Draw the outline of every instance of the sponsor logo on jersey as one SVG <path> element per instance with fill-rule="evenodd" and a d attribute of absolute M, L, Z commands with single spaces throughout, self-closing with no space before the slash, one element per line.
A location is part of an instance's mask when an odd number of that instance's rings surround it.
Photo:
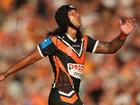
<path fill-rule="evenodd" d="M 66 48 L 68 55 L 71 55 L 72 53 L 72 49 L 69 47 Z"/>
<path fill-rule="evenodd" d="M 76 78 L 81 79 L 82 78 L 83 68 L 84 65 L 71 63 L 68 63 L 67 65 L 68 69 L 68 73 L 72 76 Z"/>
<path fill-rule="evenodd" d="M 81 46 L 78 44 L 73 44 L 72 47 L 77 47 L 77 48 Z"/>

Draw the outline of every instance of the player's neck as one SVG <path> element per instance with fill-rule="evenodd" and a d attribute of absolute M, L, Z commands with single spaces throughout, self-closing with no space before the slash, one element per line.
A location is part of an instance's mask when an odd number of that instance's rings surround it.
<path fill-rule="evenodd" d="M 71 38 L 75 40 L 77 38 L 76 34 L 77 36 L 77 30 L 71 27 L 68 27 L 68 32 L 67 30 L 68 36 L 69 34 Z"/>

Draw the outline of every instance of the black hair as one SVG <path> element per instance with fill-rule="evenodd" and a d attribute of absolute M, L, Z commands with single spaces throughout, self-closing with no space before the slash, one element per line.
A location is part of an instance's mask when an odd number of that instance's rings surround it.
<path fill-rule="evenodd" d="M 70 21 L 68 17 L 68 12 L 73 9 L 77 10 L 76 9 L 73 5 L 64 5 L 62 6 L 56 11 L 55 16 L 56 23 L 58 24 L 58 28 L 56 28 L 53 32 L 49 32 L 48 36 L 49 35 L 59 35 L 61 37 L 65 35 L 66 32 L 67 34 L 68 26 L 70 26 L 75 29 L 77 30 L 77 37 L 80 37 L 81 39 L 82 35 L 82 34 L 79 28 L 76 28 Z"/>

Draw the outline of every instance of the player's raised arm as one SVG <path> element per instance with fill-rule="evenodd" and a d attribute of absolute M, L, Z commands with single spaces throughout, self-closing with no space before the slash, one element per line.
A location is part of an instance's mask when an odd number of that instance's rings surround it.
<path fill-rule="evenodd" d="M 30 65 L 39 60 L 42 58 L 39 53 L 37 48 L 27 56 L 18 61 L 18 62 L 7 70 L 7 71 L 0 73 L 0 80 L 4 80 L 7 76 L 20 70 L 24 68 L 29 65 Z"/>
<path fill-rule="evenodd" d="M 116 38 L 109 42 L 104 42 L 100 41 L 95 52 L 96 53 L 109 54 L 114 53 L 121 48 L 121 47 L 125 41 L 127 37 L 134 29 L 136 25 L 135 18 L 129 17 L 123 17 L 125 18 L 121 18 L 120 21 L 120 31 L 121 31 L 117 38 Z"/>

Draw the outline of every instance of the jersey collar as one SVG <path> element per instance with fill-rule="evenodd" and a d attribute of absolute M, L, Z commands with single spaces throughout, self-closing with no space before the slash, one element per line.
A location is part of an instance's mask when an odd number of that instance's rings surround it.
<path fill-rule="evenodd" d="M 67 33 L 65 33 L 70 40 L 74 42 L 78 41 L 77 40 L 77 39 L 78 38 L 74 39 Z"/>

